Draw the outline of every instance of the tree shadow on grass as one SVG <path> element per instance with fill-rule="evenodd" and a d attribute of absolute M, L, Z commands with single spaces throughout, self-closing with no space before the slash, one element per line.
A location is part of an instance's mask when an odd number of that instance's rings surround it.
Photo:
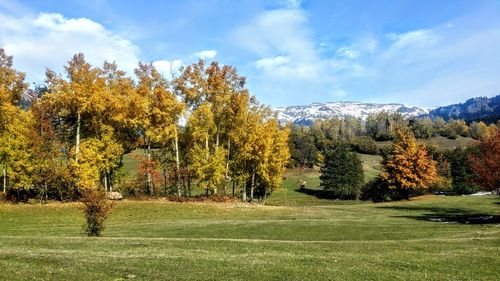
<path fill-rule="evenodd" d="M 400 217 L 425 221 L 428 221 L 444 223 L 473 224 L 500 224 L 500 215 L 484 213 L 480 213 L 465 209 L 457 208 L 431 207 L 419 206 L 380 206 L 376 208 L 399 210 L 402 211 L 421 211 L 425 213 L 417 215 L 411 215 L 393 216 L 396 217 Z"/>
<path fill-rule="evenodd" d="M 323 190 L 318 189 L 302 188 L 297 188 L 299 189 L 295 189 L 295 191 L 301 193 L 309 195 L 314 196 L 319 199 L 332 199 L 332 195 L 327 192 Z"/>

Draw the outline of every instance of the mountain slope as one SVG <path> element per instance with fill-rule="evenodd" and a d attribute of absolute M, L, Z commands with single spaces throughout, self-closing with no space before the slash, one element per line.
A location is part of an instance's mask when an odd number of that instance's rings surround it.
<path fill-rule="evenodd" d="M 500 119 L 500 95 L 490 98 L 484 97 L 472 98 L 463 103 L 450 105 L 437 108 L 428 113 L 431 118 L 441 117 L 446 120 L 453 118 L 454 119 L 462 119 L 467 122 L 474 121 L 478 121 L 495 122 Z"/>
<path fill-rule="evenodd" d="M 406 106 L 402 104 L 389 103 L 389 104 L 366 103 L 358 102 L 329 102 L 327 103 L 315 103 L 303 106 L 298 106 L 278 107 L 273 109 L 278 113 L 279 122 L 291 122 L 299 124 L 309 124 L 318 119 L 326 119 L 334 117 L 353 117 L 365 120 L 370 113 L 377 113 L 383 111 L 392 112 L 398 112 L 405 116 L 418 116 L 428 114 L 434 107 L 426 107 Z"/>

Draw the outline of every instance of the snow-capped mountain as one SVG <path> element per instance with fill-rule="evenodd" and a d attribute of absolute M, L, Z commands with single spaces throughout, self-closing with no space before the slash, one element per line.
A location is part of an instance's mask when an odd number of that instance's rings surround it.
<path fill-rule="evenodd" d="M 338 117 L 346 117 L 350 116 L 365 120 L 370 113 L 376 113 L 384 111 L 393 113 L 398 112 L 405 116 L 417 116 L 427 114 L 436 107 L 419 107 L 393 103 L 389 104 L 366 103 L 358 102 L 330 102 L 326 103 L 315 103 L 303 106 L 290 106 L 273 108 L 278 114 L 279 122 L 289 122 L 305 124 L 310 123 L 314 120 L 319 119 L 327 119 L 335 116 Z"/>

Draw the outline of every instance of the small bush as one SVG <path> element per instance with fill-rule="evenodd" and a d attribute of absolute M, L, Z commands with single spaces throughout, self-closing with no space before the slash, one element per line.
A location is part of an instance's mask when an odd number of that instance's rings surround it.
<path fill-rule="evenodd" d="M 362 186 L 360 200 L 371 200 L 374 202 L 382 202 L 391 200 L 391 191 L 385 182 L 380 179 L 382 178 L 378 177 L 365 184 L 363 187 Z"/>
<path fill-rule="evenodd" d="M 375 140 L 368 136 L 361 136 L 353 141 L 352 146 L 355 151 L 361 153 L 374 155 L 378 153 L 378 149 Z"/>
<path fill-rule="evenodd" d="M 84 193 L 83 197 L 81 198 L 81 202 L 84 204 L 82 208 L 84 212 L 86 219 L 86 232 L 89 237 L 93 236 L 97 237 L 101 235 L 101 234 L 104 229 L 104 222 L 109 215 L 112 211 L 114 207 L 114 203 L 108 200 L 105 192 L 101 191 L 88 189 Z"/>
<path fill-rule="evenodd" d="M 447 152 L 446 156 L 450 164 L 450 170 L 452 181 L 452 186 L 451 190 L 457 194 L 469 194 L 474 193 L 480 190 L 480 186 L 474 183 L 474 179 L 475 175 L 470 165 L 468 155 L 474 152 L 474 148 L 457 148 L 453 150 L 448 152 Z"/>
<path fill-rule="evenodd" d="M 118 191 L 126 198 L 131 198 L 140 199 L 148 197 L 148 191 L 142 178 L 138 176 L 127 176 L 122 178 L 119 182 L 114 188 L 114 190 Z"/>
<path fill-rule="evenodd" d="M 452 191 L 457 194 L 472 194 L 477 192 L 481 190 L 480 186 L 474 183 L 457 182 L 452 184 Z"/>
<path fill-rule="evenodd" d="M 429 185 L 428 190 L 429 193 L 442 192 L 449 192 L 452 188 L 452 179 L 447 177 L 439 176 L 438 176 L 434 182 Z"/>

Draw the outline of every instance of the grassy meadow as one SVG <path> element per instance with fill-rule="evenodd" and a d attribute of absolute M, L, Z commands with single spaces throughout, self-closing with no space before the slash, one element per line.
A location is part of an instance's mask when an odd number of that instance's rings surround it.
<path fill-rule="evenodd" d="M 87 238 L 84 232 L 84 220 L 79 203 L 19 204 L 0 204 L 0 280 L 298 280 L 500 280 L 500 198 L 492 196 L 424 196 L 401 202 L 379 203 L 322 199 L 313 193 L 319 189 L 319 171 L 295 169 L 287 172 L 282 188 L 274 192 L 267 200 L 266 205 L 245 203 L 173 203 L 162 199 L 145 201 L 124 200 L 119 202 L 106 223 L 107 227 L 101 238 Z M 376 176 L 380 168 L 380 156 L 360 154 L 367 181 Z M 132 154 L 124 158 L 126 171 L 133 171 L 137 163 Z M 297 180 L 305 180 L 308 192 L 300 191 Z"/>
<path fill-rule="evenodd" d="M 434 146 L 442 150 L 452 150 L 458 147 L 465 147 L 470 146 L 478 142 L 470 137 L 465 137 L 459 136 L 455 139 L 451 139 L 441 136 L 436 136 L 428 139 L 418 139 L 417 141 L 427 146 Z M 378 148 L 390 147 L 392 143 L 391 141 L 379 141 L 376 143 Z"/>
<path fill-rule="evenodd" d="M 0 280 L 7 280 L 226 280 L 497 280 L 500 276 L 500 199 L 495 197 L 462 196 L 458 197 L 426 197 L 406 202 L 377 204 L 364 202 L 305 201 L 309 206 L 266 206 L 255 204 L 230 203 L 222 204 L 200 203 L 173 203 L 161 200 L 147 201 L 121 201 L 107 222 L 107 227 L 102 238 L 86 238 L 82 226 L 84 222 L 77 203 L 51 203 L 46 205 L 0 204 Z"/>

